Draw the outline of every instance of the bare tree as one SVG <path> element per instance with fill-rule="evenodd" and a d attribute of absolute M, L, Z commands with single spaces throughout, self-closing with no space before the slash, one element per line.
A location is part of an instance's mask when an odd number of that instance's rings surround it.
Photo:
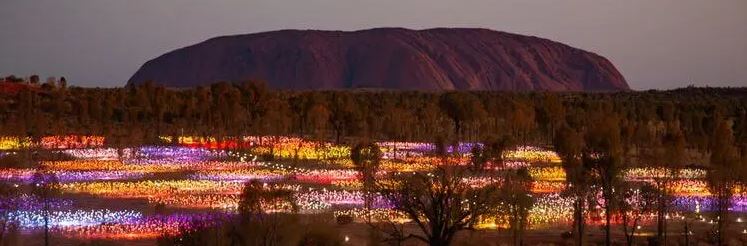
<path fill-rule="evenodd" d="M 13 235 L 18 229 L 18 224 L 14 216 L 13 211 L 18 209 L 19 205 L 16 198 L 18 194 L 18 189 L 12 185 L 3 183 L 0 183 L 0 245 L 6 245 L 13 239 Z"/>
<path fill-rule="evenodd" d="M 728 215 L 734 188 L 737 183 L 742 166 L 739 165 L 739 157 L 738 150 L 734 145 L 734 135 L 732 131 L 730 123 L 724 119 L 717 119 L 716 126 L 711 144 L 711 169 L 708 173 L 707 181 L 709 189 L 714 199 L 714 210 L 716 218 L 716 226 L 714 234 L 717 245 L 726 245 L 727 230 L 729 222 Z"/>
<path fill-rule="evenodd" d="M 499 208 L 499 213 L 506 217 L 509 224 L 509 228 L 513 241 L 513 245 L 523 245 L 523 236 L 525 231 L 529 225 L 528 220 L 530 210 L 534 204 L 534 200 L 530 193 L 531 179 L 526 169 L 506 171 L 500 190 L 501 202 L 502 204 Z"/>
<path fill-rule="evenodd" d="M 573 233 L 577 245 L 583 245 L 584 241 L 585 225 L 585 213 L 591 193 L 591 179 L 590 181 L 591 169 L 582 162 L 582 154 L 585 144 L 584 139 L 580 133 L 566 126 L 558 130 L 554 143 L 555 148 L 563 161 L 563 168 L 566 173 L 566 179 L 567 187 L 563 193 L 564 196 L 570 197 L 574 200 L 573 205 Z"/>
<path fill-rule="evenodd" d="M 676 180 L 683 165 L 685 153 L 685 140 L 682 132 L 678 125 L 674 124 L 670 124 L 667 128 L 666 133 L 662 136 L 658 136 L 649 147 L 654 156 L 649 158 L 653 166 L 665 169 L 662 175 L 657 175 L 653 178 L 656 185 L 656 205 L 655 210 L 656 214 L 657 234 L 657 239 L 666 246 L 667 242 L 667 214 L 670 210 L 670 204 L 672 199 L 671 190 L 671 182 Z"/>
<path fill-rule="evenodd" d="M 242 192 L 241 198 L 238 209 L 240 214 L 240 227 L 253 232 L 248 234 L 240 232 L 238 228 L 233 225 L 229 231 L 229 235 L 231 239 L 231 246 L 239 242 L 248 243 L 248 245 L 277 245 L 286 240 L 285 235 L 281 231 L 284 223 L 291 223 L 292 218 L 280 214 L 268 213 L 263 206 L 264 204 L 289 203 L 293 212 L 297 212 L 297 206 L 294 200 L 292 191 L 280 189 L 269 189 L 263 184 L 256 180 L 252 180 L 246 184 Z"/>
<path fill-rule="evenodd" d="M 393 203 L 394 209 L 404 214 L 417 225 L 422 234 L 408 234 L 407 238 L 415 238 L 434 246 L 450 245 L 457 232 L 472 228 L 478 221 L 479 217 L 494 213 L 500 202 L 500 196 L 499 187 L 495 184 L 482 187 L 473 187 L 463 182 L 466 172 L 463 168 L 445 163 L 436 168 L 432 173 L 426 173 L 404 174 L 395 180 L 402 180 L 398 184 L 380 185 L 380 192 Z"/>
<path fill-rule="evenodd" d="M 50 216 L 52 212 L 51 201 L 59 192 L 57 186 L 58 181 L 56 175 L 50 171 L 41 167 L 37 169 L 32 178 L 32 192 L 42 203 L 42 207 L 41 211 L 44 223 L 44 239 L 45 245 L 49 245 L 50 241 L 49 227 L 50 225 Z"/>
<path fill-rule="evenodd" d="M 619 187 L 624 189 L 621 193 L 621 199 L 617 199 L 620 221 L 621 219 L 621 227 L 625 236 L 627 246 L 635 245 L 635 238 L 634 236 L 644 216 L 654 210 L 658 192 L 655 187 L 647 184 L 640 187 Z"/>
<path fill-rule="evenodd" d="M 587 168 L 591 171 L 591 178 L 593 183 L 601 188 L 601 194 L 604 202 L 597 201 L 597 205 L 604 210 L 605 218 L 605 245 L 611 245 L 611 222 L 615 207 L 615 201 L 619 196 L 617 187 L 621 184 L 620 176 L 623 166 L 623 150 L 619 124 L 620 120 L 616 114 L 609 112 L 604 105 L 599 105 L 597 111 L 591 114 L 593 124 L 586 127 L 586 131 L 584 132 L 585 142 L 584 148 L 582 148 L 582 158 L 583 166 Z"/>
<path fill-rule="evenodd" d="M 376 174 L 379 168 L 381 155 L 381 151 L 377 144 L 373 143 L 358 143 L 351 151 L 351 159 L 357 170 L 362 174 L 364 193 L 365 210 L 370 210 L 373 202 L 373 190 L 375 183 Z M 367 213 L 367 221 L 370 222 L 370 213 Z"/>

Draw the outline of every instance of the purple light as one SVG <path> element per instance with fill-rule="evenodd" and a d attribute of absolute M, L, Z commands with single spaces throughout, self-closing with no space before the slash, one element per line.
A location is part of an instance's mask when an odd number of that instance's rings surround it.
<path fill-rule="evenodd" d="M 133 164 L 141 164 L 158 163 L 163 161 L 180 162 L 195 162 L 204 161 L 217 158 L 228 157 L 224 151 L 214 151 L 201 148 L 179 147 L 166 147 L 148 146 L 146 147 L 142 147 L 137 150 L 135 154 L 135 159 L 129 161 Z"/>
<path fill-rule="evenodd" d="M 676 197 L 673 202 L 673 203 L 677 208 L 688 211 L 696 211 L 696 208 L 702 211 L 715 211 L 715 199 L 711 197 Z M 735 196 L 730 201 L 730 206 L 729 210 L 736 212 L 747 212 L 747 197 Z"/>
<path fill-rule="evenodd" d="M 138 179 L 150 175 L 142 172 L 122 171 L 54 171 L 52 173 L 57 181 L 64 183 L 71 182 L 88 181 L 111 180 L 121 180 Z M 21 183 L 28 184 L 34 182 L 34 177 L 35 171 L 30 169 L 23 169 L 21 170 L 6 170 L 0 171 L 0 181 L 15 183 Z M 48 175 L 49 177 L 44 179 L 50 179 L 52 175 Z"/>

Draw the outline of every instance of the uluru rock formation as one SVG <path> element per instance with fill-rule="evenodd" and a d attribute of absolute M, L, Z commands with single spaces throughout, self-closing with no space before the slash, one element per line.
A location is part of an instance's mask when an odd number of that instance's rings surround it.
<path fill-rule="evenodd" d="M 169 87 L 192 87 L 222 81 L 264 80 L 272 88 L 307 90 L 361 88 L 416 90 L 493 90 L 610 91 L 630 89 L 625 80 L 611 62 L 599 55 L 546 39 L 483 29 L 459 28 L 441 28 L 422 30 L 413 30 L 398 28 L 379 28 L 349 32 L 339 31 L 285 30 L 252 34 L 219 37 L 170 52 L 145 63 L 129 80 L 130 85 L 151 81 Z"/>

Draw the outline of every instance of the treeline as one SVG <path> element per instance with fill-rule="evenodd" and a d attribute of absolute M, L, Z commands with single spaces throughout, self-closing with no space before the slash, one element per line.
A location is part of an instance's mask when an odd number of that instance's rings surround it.
<path fill-rule="evenodd" d="M 0 93 L 0 134 L 7 136 L 37 137 L 46 135 L 67 134 L 104 135 L 113 144 L 148 142 L 164 135 L 186 135 L 219 137 L 246 135 L 293 135 L 347 143 L 362 138 L 377 140 L 412 141 L 431 141 L 436 137 L 467 141 L 478 141 L 508 135 L 520 143 L 551 144 L 559 128 L 566 127 L 580 131 L 607 118 L 616 118 L 624 142 L 637 147 L 658 143 L 667 132 L 681 132 L 689 149 L 707 149 L 717 122 L 722 119 L 728 121 L 738 143 L 745 143 L 747 139 L 747 93 L 746 89 L 690 88 L 667 91 L 600 93 L 509 92 L 462 91 L 458 92 L 376 91 L 280 91 L 268 89 L 263 83 L 249 81 L 241 83 L 220 83 L 192 89 L 169 89 L 148 83 L 140 86 L 120 88 L 81 88 L 46 82 L 45 86 L 29 87 L 16 93 Z"/>

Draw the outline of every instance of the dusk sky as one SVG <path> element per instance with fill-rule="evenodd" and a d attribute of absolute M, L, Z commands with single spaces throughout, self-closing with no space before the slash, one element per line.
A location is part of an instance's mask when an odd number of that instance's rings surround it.
<path fill-rule="evenodd" d="M 633 89 L 667 89 L 691 85 L 708 86 L 747 86 L 747 0 L 521 0 L 509 1 L 469 0 L 456 1 L 450 0 L 210 0 L 0 0 L 0 75 L 18 75 L 65 76 L 72 85 L 106 87 L 123 86 L 129 78 L 144 62 L 169 51 L 217 36 L 287 29 L 355 30 L 379 27 L 402 27 L 416 29 L 439 27 L 479 27 L 547 38 L 597 53 L 610 59 L 622 73 Z"/>

